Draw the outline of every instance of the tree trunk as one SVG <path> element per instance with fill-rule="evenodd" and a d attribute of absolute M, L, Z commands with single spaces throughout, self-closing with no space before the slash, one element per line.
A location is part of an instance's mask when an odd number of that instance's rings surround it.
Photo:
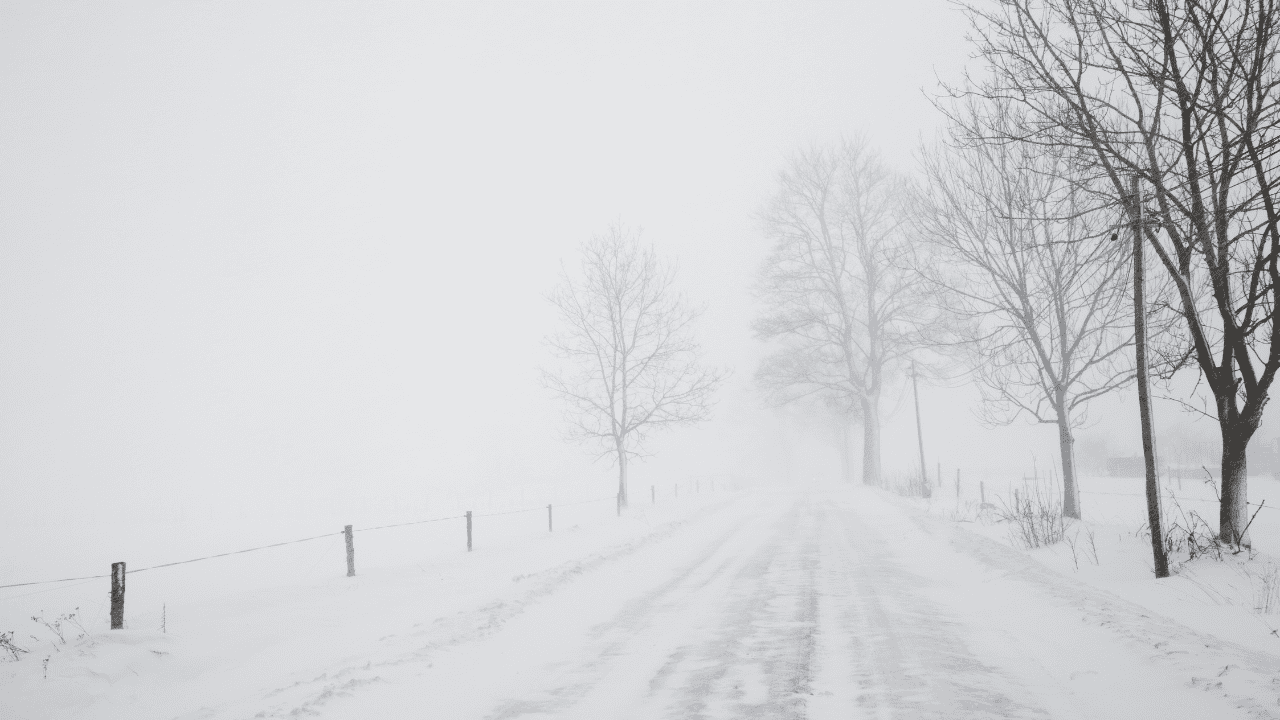
<path fill-rule="evenodd" d="M 880 429 L 878 413 L 878 404 L 875 398 L 865 398 L 861 401 L 863 412 L 864 441 L 863 446 L 863 481 L 865 485 L 882 486 L 881 469 L 880 438 Z"/>
<path fill-rule="evenodd" d="M 621 506 L 626 507 L 628 503 L 627 492 L 627 458 L 623 443 L 619 442 L 617 451 L 618 455 L 619 477 L 619 482 L 618 493 Z"/>
<path fill-rule="evenodd" d="M 1065 404 L 1065 393 L 1059 391 L 1058 398 L 1058 423 L 1064 498 L 1063 499 L 1063 515 L 1075 519 L 1081 519 L 1081 514 L 1073 450 L 1074 442 L 1070 416 Z"/>
<path fill-rule="evenodd" d="M 840 442 L 842 481 L 845 483 L 852 483 L 854 479 L 853 472 L 851 432 L 852 430 L 852 424 L 848 422 L 843 422 L 840 427 Z"/>
<path fill-rule="evenodd" d="M 1219 534 L 1222 540 L 1242 546 L 1251 546 L 1246 528 L 1248 521 L 1247 496 L 1247 463 L 1246 452 L 1251 433 L 1240 425 L 1244 423 L 1229 421 L 1221 425 L 1222 441 L 1221 473 L 1220 528 Z"/>

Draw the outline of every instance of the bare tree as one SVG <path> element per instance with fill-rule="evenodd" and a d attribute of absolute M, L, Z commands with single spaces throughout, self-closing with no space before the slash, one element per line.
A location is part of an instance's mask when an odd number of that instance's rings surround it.
<path fill-rule="evenodd" d="M 712 395 L 725 373 L 700 363 L 700 348 L 692 335 L 692 324 L 699 314 L 675 287 L 675 267 L 660 261 L 652 247 L 640 244 L 640 233 L 615 223 L 603 234 L 582 245 L 581 278 L 575 279 L 566 272 L 549 299 L 558 309 L 566 329 L 548 340 L 564 364 L 555 371 L 543 371 L 544 384 L 566 400 L 572 438 L 598 447 L 602 456 L 612 456 L 618 466 L 620 503 L 627 505 L 627 471 L 629 459 L 639 455 L 651 431 L 700 421 L 709 417 Z"/>
<path fill-rule="evenodd" d="M 1277 205 L 1277 142 L 1280 138 L 1280 81 L 1277 71 L 1280 7 L 1272 0 L 997 0 L 992 5 L 968 7 L 979 51 L 991 73 L 962 91 L 1017 103 L 1025 120 L 1013 134 L 1017 140 L 1068 149 L 1090 162 L 1118 206 L 1129 194 L 1133 177 L 1150 189 L 1150 207 L 1129 211 L 1151 219 L 1141 230 L 1176 291 L 1187 336 L 1185 359 L 1194 361 L 1213 396 L 1222 439 L 1220 535 L 1226 540 L 1247 545 L 1247 445 L 1259 426 L 1280 361 L 1280 315 L 1275 312 L 1280 282 L 1280 209 Z M 998 127 L 978 126 L 976 132 L 1009 139 Z"/>
<path fill-rule="evenodd" d="M 796 154 L 778 178 L 779 190 L 763 215 L 764 232 L 774 245 L 760 272 L 759 293 L 766 309 L 754 324 L 758 336 L 781 346 L 763 364 L 757 376 L 764 385 L 799 397 L 814 395 L 857 414 L 863 425 L 863 482 L 879 485 L 881 476 L 879 404 L 886 373 L 913 345 L 919 329 L 912 322 L 920 313 L 904 261 L 906 252 L 899 211 L 905 185 L 861 139 L 827 149 L 813 149 Z"/>
<path fill-rule="evenodd" d="M 1006 423 L 1021 415 L 1058 427 L 1063 484 L 1063 515 L 1080 518 L 1073 429 L 1082 422 L 1087 402 L 1132 381 L 1133 371 L 1125 351 L 1134 339 L 1126 308 L 1127 246 L 1109 238 L 1113 214 L 1089 206 L 1090 197 L 1071 180 L 1072 168 L 1064 159 L 1023 143 L 967 143 L 953 136 L 951 142 L 923 155 L 924 179 L 913 223 L 919 236 L 932 246 L 919 272 L 938 292 L 940 309 L 949 319 L 947 336 L 962 353 L 982 392 L 988 421 Z"/>

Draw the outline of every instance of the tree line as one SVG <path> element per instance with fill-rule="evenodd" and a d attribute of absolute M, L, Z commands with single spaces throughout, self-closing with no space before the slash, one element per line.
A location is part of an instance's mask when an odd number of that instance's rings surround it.
<path fill-rule="evenodd" d="M 1090 402 L 1152 373 L 1163 378 L 1193 371 L 1212 396 L 1221 438 L 1219 534 L 1224 541 L 1248 545 L 1247 448 L 1261 421 L 1280 362 L 1280 316 L 1275 312 L 1280 276 L 1280 209 L 1277 205 L 1277 41 L 1280 10 L 1274 0 L 995 0 L 965 5 L 977 67 L 933 95 L 946 127 L 936 140 L 920 148 L 918 166 L 911 176 L 893 170 L 863 138 L 798 150 L 782 168 L 758 219 L 771 248 L 759 272 L 756 334 L 772 348 L 756 377 L 773 403 L 809 403 L 862 430 L 861 482 L 881 484 L 881 396 L 914 358 L 961 366 L 982 391 L 982 418 L 994 423 L 1024 417 L 1058 427 L 1064 515 L 1081 516 L 1073 444 Z M 625 228 L 616 227 L 584 247 L 583 284 L 566 277 L 553 299 L 569 329 L 552 343 L 575 371 L 548 375 L 546 382 L 574 407 L 578 434 L 617 459 L 623 496 L 627 462 L 651 429 L 704 419 L 723 372 L 701 366 L 689 324 L 697 314 L 673 289 L 670 271 Z"/>
<path fill-rule="evenodd" d="M 1130 383 L 1146 366 L 1165 379 L 1181 371 L 1194 371 L 1213 396 L 1221 440 L 1219 534 L 1225 541 L 1247 545 L 1247 447 L 1259 425 L 1280 360 L 1277 181 L 1277 5 L 1273 2 L 1194 2 L 1078 0 L 1000 0 L 966 6 L 978 68 L 934 96 L 947 124 L 940 140 L 921 149 L 918 173 L 911 179 L 892 173 L 862 139 L 798 152 L 778 176 L 776 193 L 761 218 L 774 249 L 761 270 L 760 287 L 767 309 L 755 327 L 777 349 L 757 374 L 779 403 L 810 397 L 840 410 L 863 427 L 863 482 L 880 482 L 879 402 L 887 376 L 913 354 L 928 353 L 961 362 L 982 390 L 986 419 L 1004 422 L 1023 415 L 1058 427 L 1065 515 L 1080 517 L 1072 436 L 1090 401 Z M 1150 249 L 1154 267 L 1134 266 L 1135 250 Z M 1152 275 L 1147 299 L 1131 282 Z M 1135 350 L 1149 357 L 1136 365 Z"/>

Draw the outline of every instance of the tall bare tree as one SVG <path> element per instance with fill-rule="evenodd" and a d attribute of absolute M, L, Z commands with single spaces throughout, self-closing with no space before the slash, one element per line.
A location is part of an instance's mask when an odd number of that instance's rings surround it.
<path fill-rule="evenodd" d="M 1280 80 L 1276 58 L 1280 35 L 1280 8 L 1274 0 L 997 0 L 989 5 L 968 7 L 979 52 L 990 72 L 958 92 L 1017 103 L 1024 118 L 1013 139 L 1073 150 L 1109 184 L 1109 194 L 1119 206 L 1135 176 L 1150 192 L 1151 204 L 1140 212 L 1150 220 L 1141 230 L 1175 290 L 1187 337 L 1185 358 L 1194 360 L 1214 400 L 1222 440 L 1220 534 L 1227 541 L 1247 543 L 1247 446 L 1260 423 L 1280 361 L 1280 314 L 1275 312 L 1280 282 L 1280 220 L 1277 143 L 1280 138 Z M 979 125 L 974 131 L 1009 138 L 999 127 Z"/>
<path fill-rule="evenodd" d="M 961 351 L 983 394 L 988 421 L 1009 422 L 1022 414 L 1058 428 L 1063 484 L 1063 514 L 1080 518 L 1073 429 L 1081 423 L 1088 402 L 1133 380 L 1132 364 L 1126 353 L 1134 337 L 1126 307 L 1127 245 L 1110 239 L 1114 213 L 1090 206 L 1094 199 L 1071 180 L 1072 169 L 1067 161 L 1032 145 L 1009 143 L 968 143 L 954 136 L 923 156 L 924 180 L 913 224 L 919 236 L 931 245 L 919 272 L 938 292 L 940 310 L 949 318 L 947 338 Z"/>
<path fill-rule="evenodd" d="M 700 347 L 694 338 L 692 324 L 699 314 L 675 287 L 675 266 L 661 262 L 652 247 L 641 244 L 640 233 L 616 223 L 581 247 L 581 276 L 576 278 L 565 272 L 549 299 L 559 310 L 565 329 L 548 340 L 564 363 L 554 371 L 543 371 L 543 383 L 565 400 L 572 438 L 598 447 L 601 456 L 611 456 L 617 464 L 619 501 L 626 506 L 628 460 L 640 454 L 647 438 L 655 430 L 699 422 L 709 417 L 713 393 L 725 373 L 700 363 Z"/>
<path fill-rule="evenodd" d="M 777 351 L 762 364 L 758 377 L 764 385 L 798 397 L 814 395 L 859 417 L 863 425 L 863 482 L 878 485 L 881 480 L 880 400 L 886 373 L 913 345 L 919 330 L 912 322 L 920 313 L 905 261 L 906 245 L 901 230 L 901 201 L 905 185 L 861 139 L 829 148 L 798 152 L 778 177 L 779 190 L 763 214 L 764 233 L 774 245 L 760 272 L 759 293 L 766 308 L 754 325 L 759 338 L 777 343 Z"/>

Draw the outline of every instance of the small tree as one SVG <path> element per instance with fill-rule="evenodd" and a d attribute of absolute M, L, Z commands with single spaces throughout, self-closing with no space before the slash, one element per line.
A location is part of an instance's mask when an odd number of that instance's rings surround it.
<path fill-rule="evenodd" d="M 863 141 L 851 141 L 830 149 L 815 149 L 796 154 L 779 177 L 779 190 L 763 216 L 765 235 L 775 244 L 761 271 L 758 290 L 766 309 L 754 324 L 758 337 L 778 343 L 777 351 L 765 361 L 757 377 L 775 394 L 785 388 L 792 397 L 815 396 L 861 418 L 863 426 L 863 482 L 874 485 L 881 484 L 880 435 L 880 400 L 886 372 L 914 346 L 920 329 L 914 322 L 922 310 L 906 267 L 907 244 L 901 233 L 901 202 L 905 185 Z"/>
<path fill-rule="evenodd" d="M 619 472 L 618 492 L 623 506 L 627 503 L 627 460 L 640 454 L 651 431 L 705 420 L 710 414 L 712 394 L 723 378 L 723 372 L 700 363 L 700 349 L 692 334 L 692 324 L 698 315 L 674 286 L 675 267 L 660 262 L 652 247 L 641 245 L 639 233 L 617 223 L 582 246 L 581 277 L 576 279 L 564 272 L 559 286 L 548 298 L 559 310 L 565 329 L 547 340 L 564 363 L 554 371 L 543 371 L 543 383 L 566 401 L 572 439 L 598 446 L 601 456 L 613 456 Z"/>
<path fill-rule="evenodd" d="M 948 143 L 924 155 L 925 186 L 921 189 L 914 226 L 931 249 L 919 272 L 938 292 L 940 309 L 948 318 L 949 338 L 964 355 L 983 395 L 989 422 L 1009 422 L 1022 414 L 1058 428 L 1063 484 L 1063 514 L 1080 518 L 1073 433 L 1089 401 L 1132 381 L 1134 371 L 1125 352 L 1134 340 L 1125 302 L 1128 276 L 1128 246 L 1109 237 L 1114 214 L 1090 205 L 1093 198 L 1073 175 L 1070 163 L 1046 150 L 1021 143 L 967 142 L 958 129 Z"/>

